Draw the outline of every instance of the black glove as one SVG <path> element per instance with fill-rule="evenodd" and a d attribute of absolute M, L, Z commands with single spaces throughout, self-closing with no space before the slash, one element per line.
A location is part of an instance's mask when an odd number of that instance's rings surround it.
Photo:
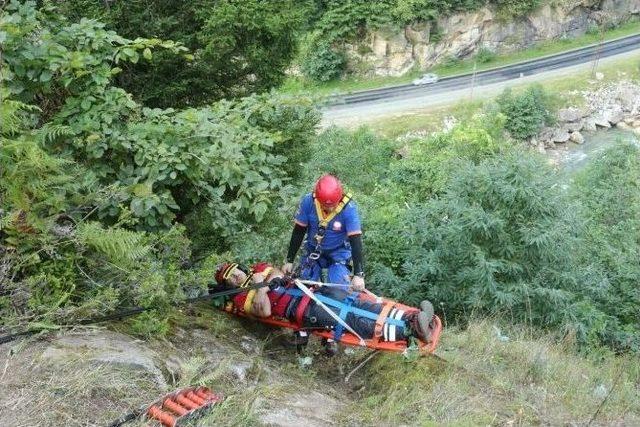
<path fill-rule="evenodd" d="M 286 286 L 287 282 L 284 278 L 280 277 L 276 277 L 276 278 L 271 279 L 268 283 L 269 288 L 271 291 L 281 286 L 283 287 Z"/>

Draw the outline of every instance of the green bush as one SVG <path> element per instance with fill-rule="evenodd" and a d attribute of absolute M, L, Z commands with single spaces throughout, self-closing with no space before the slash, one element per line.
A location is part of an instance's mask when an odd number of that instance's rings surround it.
<path fill-rule="evenodd" d="M 583 215 L 587 220 L 581 254 L 584 264 L 591 264 L 601 275 L 599 286 L 589 296 L 599 309 L 608 315 L 602 320 L 605 325 L 602 334 L 608 343 L 621 350 L 631 349 L 640 351 L 640 325 L 637 320 L 640 307 L 640 295 L 638 291 L 638 282 L 640 278 L 640 266 L 637 261 L 640 256 L 640 158 L 640 150 L 636 144 L 619 144 L 610 148 L 599 158 L 594 160 L 577 178 L 573 196 L 581 203 Z"/>
<path fill-rule="evenodd" d="M 133 94 L 137 101 L 152 107 L 194 107 L 225 98 L 233 98 L 263 92 L 279 85 L 285 77 L 285 71 L 296 52 L 297 37 L 308 12 L 307 6 L 296 0 L 271 0 L 267 2 L 255 0 L 236 1 L 230 0 L 207 1 L 161 0 L 150 2 L 129 1 L 104 3 L 91 0 L 56 2 L 61 11 L 75 20 L 85 17 L 92 17 L 106 23 L 110 29 L 125 37 L 157 37 L 177 41 L 189 48 L 189 56 L 185 58 L 162 52 L 153 55 L 149 62 L 125 66 L 117 79 L 118 85 Z"/>
<path fill-rule="evenodd" d="M 495 59 L 496 55 L 494 51 L 485 47 L 481 47 L 483 48 L 480 48 L 475 57 L 478 62 L 481 63 L 486 63 L 490 62 Z"/>
<path fill-rule="evenodd" d="M 457 125 L 449 131 L 436 134 L 425 139 L 419 139 L 409 145 L 409 154 L 407 158 L 392 165 L 390 173 L 394 181 L 400 187 L 406 189 L 406 198 L 423 201 L 442 191 L 448 181 L 456 172 L 459 166 L 458 159 L 466 159 L 475 163 L 492 156 L 504 147 L 501 136 L 505 118 L 497 112 L 487 111 L 462 124 Z"/>
<path fill-rule="evenodd" d="M 544 89 L 538 85 L 533 85 L 521 94 L 514 94 L 509 88 L 504 91 L 497 100 L 500 110 L 506 117 L 505 127 L 511 134 L 514 138 L 522 140 L 534 136 L 546 124 L 551 124 L 553 120 L 549 95 L 545 93 Z"/>
<path fill-rule="evenodd" d="M 540 4 L 540 0 L 530 0 L 526 1 L 520 0 L 491 0 L 496 6 L 498 10 L 498 16 L 505 20 L 522 17 L 536 9 Z"/>
<path fill-rule="evenodd" d="M 306 77 L 314 81 L 325 82 L 336 79 L 342 75 L 346 66 L 346 58 L 344 53 L 337 51 L 327 43 L 320 43 L 322 44 L 312 46 L 301 66 L 301 70 Z"/>
<path fill-rule="evenodd" d="M 147 108 L 135 102 L 130 94 L 112 83 L 126 64 L 149 59 L 158 48 L 178 54 L 185 50 L 177 43 L 155 39 L 129 40 L 104 29 L 104 25 L 85 18 L 75 25 L 66 21 L 52 8 L 36 9 L 34 2 L 7 4 L 0 17 L 2 99 L 0 135 L 0 253 L 4 255 L 0 278 L 3 296 L 0 315 L 3 323 L 29 321 L 68 322 L 132 305 L 155 308 L 141 320 L 139 331 L 154 332 L 142 326 L 157 320 L 160 333 L 167 311 L 186 296 L 202 291 L 212 272 L 192 266 L 192 244 L 187 236 L 199 234 L 184 227 L 181 222 L 207 232 L 200 250 L 209 252 L 223 247 L 225 237 L 247 224 L 258 225 L 267 212 L 291 198 L 289 180 L 299 170 L 286 163 L 288 154 L 295 161 L 302 159 L 320 117 L 309 100 L 280 99 L 272 94 L 181 110 Z M 204 211 L 209 215 L 193 218 Z"/>
<path fill-rule="evenodd" d="M 453 68 L 459 65 L 462 61 L 461 59 L 456 56 L 452 55 L 447 55 L 444 59 L 441 64 L 445 67 L 449 68 Z"/>
<path fill-rule="evenodd" d="M 332 173 L 341 178 L 347 186 L 361 193 L 371 193 L 383 177 L 393 157 L 395 144 L 387 139 L 379 137 L 366 127 L 362 127 L 353 132 L 337 127 L 331 127 L 320 134 L 310 153 L 305 166 L 305 173 L 303 181 L 310 188 L 317 177 L 324 173 Z"/>
<path fill-rule="evenodd" d="M 577 298 L 574 293 L 580 288 L 572 255 L 577 249 L 577 235 L 575 211 L 556 183 L 557 179 L 543 160 L 524 155 L 520 152 L 508 152 L 483 161 L 476 165 L 469 162 L 462 162 L 456 174 L 439 198 L 412 205 L 405 215 L 404 223 L 412 225 L 403 229 L 402 236 L 407 245 L 401 256 L 404 261 L 403 274 L 387 292 L 415 304 L 426 297 L 443 305 L 449 317 L 462 317 L 474 310 L 486 313 L 501 312 L 517 320 L 547 326 L 564 324 L 574 313 L 568 310 Z"/>

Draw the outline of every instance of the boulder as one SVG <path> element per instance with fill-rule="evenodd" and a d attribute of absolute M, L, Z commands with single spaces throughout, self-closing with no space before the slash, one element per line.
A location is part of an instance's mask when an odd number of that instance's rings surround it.
<path fill-rule="evenodd" d="M 610 121 L 605 117 L 601 114 L 592 117 L 593 123 L 597 126 L 605 128 L 610 128 L 611 126 Z"/>
<path fill-rule="evenodd" d="M 573 107 L 565 108 L 559 110 L 557 115 L 559 121 L 564 122 L 576 122 L 580 120 L 583 116 L 582 111 L 577 108 Z"/>
<path fill-rule="evenodd" d="M 566 142 L 570 139 L 570 135 L 568 131 L 564 129 L 556 129 L 553 134 L 551 140 L 556 143 L 562 143 Z"/>
<path fill-rule="evenodd" d="M 602 114 L 604 118 L 609 121 L 612 126 L 616 124 L 624 119 L 624 113 L 622 109 L 619 105 L 615 105 L 610 108 L 606 110 Z"/>
<path fill-rule="evenodd" d="M 345 405 L 336 399 L 320 393 L 314 390 L 310 390 L 307 394 L 295 396 L 289 395 L 284 398 L 280 398 L 276 397 L 268 399 L 260 398 L 256 400 L 256 405 L 258 409 L 260 421 L 265 425 L 283 427 L 295 427 L 303 425 L 309 427 L 322 427 L 338 425 L 336 421 L 336 416 Z"/>
<path fill-rule="evenodd" d="M 114 332 L 100 330 L 92 333 L 76 334 L 67 334 L 55 340 L 43 351 L 41 358 L 52 363 L 86 361 L 96 365 L 113 365 L 135 371 L 144 371 L 150 374 L 158 385 L 164 390 L 168 389 L 167 383 L 160 369 L 156 364 L 157 354 L 142 345 L 142 343 L 128 336 Z"/>
<path fill-rule="evenodd" d="M 582 130 L 584 126 L 584 121 L 582 120 L 578 120 L 580 121 L 572 122 L 568 122 L 563 124 L 562 128 L 568 131 L 569 132 L 581 131 Z"/>
<path fill-rule="evenodd" d="M 616 95 L 616 100 L 623 110 L 627 112 L 631 112 L 635 113 L 639 106 L 640 102 L 640 87 L 636 86 L 626 85 L 618 87 Z"/>
<path fill-rule="evenodd" d="M 570 134 L 570 140 L 575 143 L 578 144 L 583 144 L 584 142 L 584 138 L 582 134 L 580 132 L 576 131 Z"/>
<path fill-rule="evenodd" d="M 591 118 L 586 120 L 585 120 L 583 129 L 581 130 L 586 131 L 590 131 L 592 132 L 597 130 L 595 119 Z"/>
<path fill-rule="evenodd" d="M 545 142 L 551 142 L 554 134 L 554 129 L 549 127 L 544 127 L 546 128 L 541 129 L 538 134 L 538 138 L 539 140 Z"/>
<path fill-rule="evenodd" d="M 631 126 L 626 123 L 627 122 L 622 121 L 618 123 L 617 122 L 616 126 L 618 129 L 623 130 L 631 130 Z"/>

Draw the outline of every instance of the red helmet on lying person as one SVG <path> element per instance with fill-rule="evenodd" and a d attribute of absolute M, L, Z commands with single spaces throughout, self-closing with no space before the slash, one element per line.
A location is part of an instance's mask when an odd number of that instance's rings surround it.
<path fill-rule="evenodd" d="M 237 263 L 231 263 L 227 262 L 222 264 L 217 267 L 215 274 L 215 279 L 218 285 L 227 285 L 232 284 L 243 286 L 247 284 L 250 278 L 251 274 L 251 270 L 245 266 Z M 234 283 L 233 284 L 234 280 L 228 280 L 233 279 L 238 275 L 234 273 L 236 269 L 244 273 L 244 277 L 241 283 Z M 236 282 L 239 280 L 235 280 Z"/>
<path fill-rule="evenodd" d="M 339 180 L 334 175 L 326 174 L 319 178 L 315 185 L 314 194 L 316 199 L 324 206 L 335 206 L 343 199 L 343 190 L 342 185 Z"/>

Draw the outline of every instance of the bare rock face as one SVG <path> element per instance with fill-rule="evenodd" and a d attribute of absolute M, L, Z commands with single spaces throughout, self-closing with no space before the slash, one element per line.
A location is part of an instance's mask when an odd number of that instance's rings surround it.
<path fill-rule="evenodd" d="M 138 341 L 130 337 L 110 331 L 100 331 L 95 333 L 73 334 L 66 335 L 57 339 L 42 353 L 41 357 L 46 360 L 57 363 L 75 360 L 82 360 L 98 366 L 103 364 L 118 366 L 135 371 L 143 371 L 151 374 L 160 388 L 164 390 L 169 389 L 160 368 L 156 364 L 156 360 L 160 357 L 154 352 L 146 348 Z"/>
<path fill-rule="evenodd" d="M 334 418 L 343 405 L 335 399 L 319 393 L 315 390 L 296 398 L 291 396 L 284 402 L 277 402 L 272 400 L 268 402 L 258 402 L 258 405 L 264 407 L 264 412 L 260 415 L 260 419 L 265 425 L 283 427 L 296 427 L 300 426 L 317 427 L 321 427 L 337 425 Z"/>
<path fill-rule="evenodd" d="M 526 17 L 506 22 L 497 17 L 494 9 L 484 7 L 472 12 L 460 13 L 440 17 L 435 24 L 427 23 L 413 24 L 404 28 L 389 28 L 369 33 L 352 45 L 347 46 L 347 54 L 350 59 L 349 63 L 355 70 L 355 64 L 371 64 L 367 68 L 374 75 L 401 75 L 416 66 L 425 69 L 452 57 L 463 58 L 476 54 L 482 47 L 497 52 L 511 52 L 528 47 L 539 41 L 573 37 L 584 34 L 591 25 L 617 24 L 635 14 L 640 14 L 640 2 L 636 0 L 576 0 L 569 2 L 559 2 L 546 4 Z M 438 40 L 433 41 L 434 28 L 438 28 Z"/>

